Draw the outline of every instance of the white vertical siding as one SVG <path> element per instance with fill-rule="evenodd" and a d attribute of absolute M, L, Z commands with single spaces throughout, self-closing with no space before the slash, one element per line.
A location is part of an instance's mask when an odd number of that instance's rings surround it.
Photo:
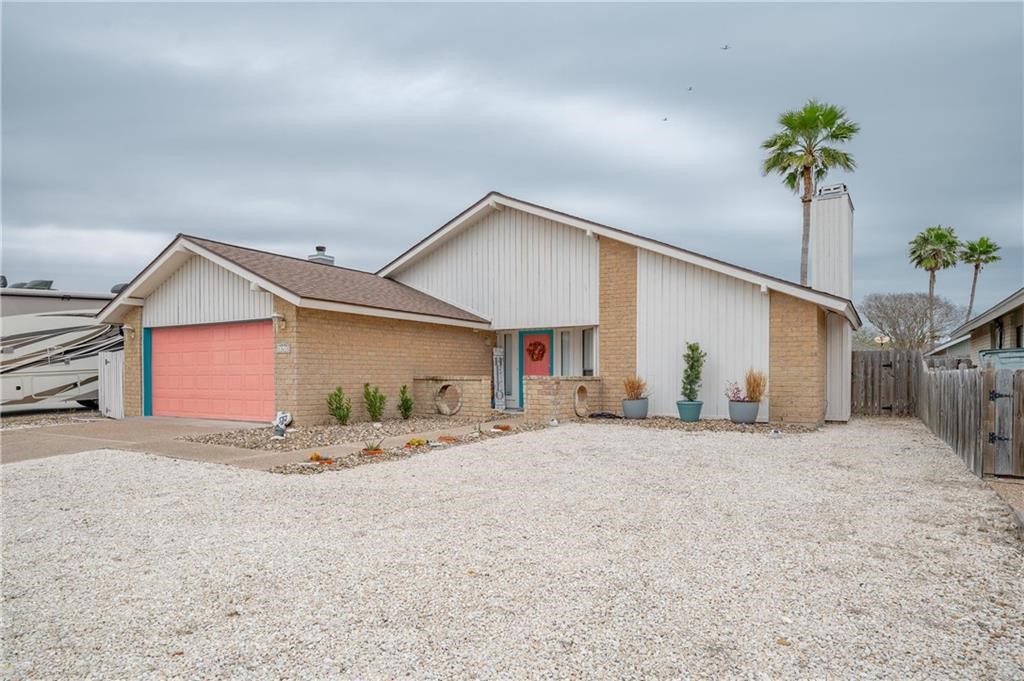
<path fill-rule="evenodd" d="M 826 416 L 826 420 L 835 421 L 846 421 L 850 420 L 852 394 L 852 330 L 846 319 L 837 315 L 829 314 L 827 326 Z"/>
<path fill-rule="evenodd" d="M 592 325 L 598 323 L 598 243 L 581 230 L 507 207 L 499 211 L 493 211 L 433 249 L 430 253 L 390 276 L 401 282 L 489 319 L 495 329 L 518 329 Z"/>
<path fill-rule="evenodd" d="M 682 356 L 687 342 L 699 342 L 707 354 L 700 397 L 704 402 L 702 418 L 728 418 L 728 402 L 723 393 L 727 381 L 743 381 L 747 369 L 751 367 L 768 373 L 769 367 L 769 296 L 760 292 L 761 287 L 642 249 L 638 249 L 637 286 L 637 365 L 639 375 L 648 382 L 651 413 L 657 415 L 676 415 L 683 369 Z M 768 415 L 768 399 L 762 403 L 759 419 L 766 420 Z"/>
<path fill-rule="evenodd" d="M 847 298 L 852 297 L 853 283 L 853 205 L 847 193 L 832 196 L 816 197 L 812 203 L 810 252 L 809 256 L 811 285 L 815 289 Z M 851 400 L 852 331 L 847 321 L 834 315 L 829 315 L 827 330 L 826 401 L 826 420 L 849 421 Z"/>
<path fill-rule="evenodd" d="M 143 325 L 147 327 L 170 326 L 261 319 L 269 318 L 273 313 L 273 295 L 267 292 L 250 290 L 250 282 L 199 256 L 192 256 L 170 277 L 147 297 L 143 309 Z"/>

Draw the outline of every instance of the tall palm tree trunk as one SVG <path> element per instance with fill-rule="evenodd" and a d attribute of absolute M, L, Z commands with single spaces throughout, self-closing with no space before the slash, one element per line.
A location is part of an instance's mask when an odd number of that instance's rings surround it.
<path fill-rule="evenodd" d="M 805 286 L 808 285 L 808 261 L 809 249 L 811 204 L 813 189 L 812 168 L 809 166 L 803 166 L 803 182 L 804 190 L 802 198 L 803 210 L 803 221 L 801 254 L 800 277 L 800 283 Z"/>
<path fill-rule="evenodd" d="M 982 265 L 975 263 L 974 268 L 971 291 L 970 296 L 966 319 L 965 321 L 969 321 L 971 318 L 973 306 L 975 300 L 976 286 L 980 271 Z"/>
<path fill-rule="evenodd" d="M 928 306 L 928 331 L 929 329 L 928 346 L 929 349 L 934 349 L 935 345 L 934 312 L 934 302 L 936 275 L 936 270 L 929 270 L 929 283 Z"/>

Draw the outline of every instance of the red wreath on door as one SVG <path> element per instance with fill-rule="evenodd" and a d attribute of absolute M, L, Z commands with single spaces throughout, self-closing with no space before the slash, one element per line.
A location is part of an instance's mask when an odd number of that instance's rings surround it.
<path fill-rule="evenodd" d="M 533 362 L 541 361 L 545 357 L 546 351 L 546 345 L 539 341 L 533 341 L 526 346 L 525 351 Z"/>

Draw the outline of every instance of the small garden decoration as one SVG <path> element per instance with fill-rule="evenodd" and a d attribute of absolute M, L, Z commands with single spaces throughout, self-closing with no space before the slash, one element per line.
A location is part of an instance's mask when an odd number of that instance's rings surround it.
<path fill-rule="evenodd" d="M 340 425 L 346 425 L 349 420 L 351 412 L 351 400 L 345 396 L 342 386 L 338 386 L 327 398 L 327 403 L 329 411 L 334 417 Z"/>
<path fill-rule="evenodd" d="M 364 383 L 363 396 L 365 405 L 371 421 L 376 422 L 380 422 L 383 415 L 386 402 L 386 397 L 376 385 L 371 387 L 369 383 Z"/>
<path fill-rule="evenodd" d="M 406 420 L 410 418 L 413 412 L 414 402 L 408 391 L 407 385 L 402 385 L 400 389 L 399 396 L 398 407 L 401 417 Z"/>
<path fill-rule="evenodd" d="M 631 419 L 643 419 L 647 417 L 648 411 L 648 398 L 645 394 L 647 386 L 645 381 L 638 376 L 632 376 L 623 381 L 625 397 L 622 401 L 622 406 L 624 418 Z"/>
<path fill-rule="evenodd" d="M 364 447 L 362 450 L 363 455 L 381 455 L 384 451 L 381 447 L 383 441 L 382 439 L 376 441 L 368 440 L 364 443 Z"/>
<path fill-rule="evenodd" d="M 697 399 L 702 381 L 702 370 L 708 354 L 701 349 L 699 342 L 686 343 L 686 351 L 683 356 L 685 366 L 681 386 L 681 395 L 683 399 L 677 401 L 677 408 L 680 420 L 686 422 L 695 422 L 699 420 L 703 402 Z"/>
<path fill-rule="evenodd" d="M 760 403 L 765 393 L 767 383 L 767 379 L 764 373 L 751 368 L 747 372 L 745 379 L 746 392 L 735 382 L 728 382 L 724 395 L 729 399 L 729 414 L 731 422 L 748 424 L 756 421 L 760 407 Z"/>

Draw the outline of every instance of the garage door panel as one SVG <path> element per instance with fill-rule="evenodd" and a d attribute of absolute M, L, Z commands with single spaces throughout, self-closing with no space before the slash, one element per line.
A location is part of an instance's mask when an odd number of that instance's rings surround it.
<path fill-rule="evenodd" d="M 153 415 L 217 418 L 240 420 L 270 420 L 275 414 L 273 330 L 269 321 L 197 326 L 153 328 L 152 336 L 151 373 L 153 381 L 151 395 Z"/>

